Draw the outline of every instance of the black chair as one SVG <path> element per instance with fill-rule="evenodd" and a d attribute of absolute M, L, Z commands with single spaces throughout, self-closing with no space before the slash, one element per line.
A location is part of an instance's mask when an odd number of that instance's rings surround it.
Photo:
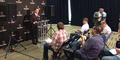
<path fill-rule="evenodd" d="M 60 53 L 60 50 L 65 46 L 69 44 L 69 42 L 73 39 L 69 39 L 64 42 L 56 53 L 58 55 L 55 59 L 55 57 L 52 58 L 52 60 L 56 59 L 60 60 L 60 57 L 62 53 Z"/>

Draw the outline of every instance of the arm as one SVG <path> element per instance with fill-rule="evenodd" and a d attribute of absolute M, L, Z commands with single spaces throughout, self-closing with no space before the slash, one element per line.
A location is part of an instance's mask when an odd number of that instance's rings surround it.
<path fill-rule="evenodd" d="M 98 12 L 95 12 L 93 16 L 94 18 L 98 18 Z"/>
<path fill-rule="evenodd" d="M 119 55 L 120 53 L 120 49 L 116 48 L 116 51 Z"/>
<path fill-rule="evenodd" d="M 85 43 L 84 36 L 80 34 L 80 36 L 82 40 L 82 45 L 83 49 L 85 49 L 84 45 Z"/>
<path fill-rule="evenodd" d="M 46 43 L 49 45 L 56 45 L 58 38 L 58 34 L 56 32 L 54 35 L 51 43 Z"/>

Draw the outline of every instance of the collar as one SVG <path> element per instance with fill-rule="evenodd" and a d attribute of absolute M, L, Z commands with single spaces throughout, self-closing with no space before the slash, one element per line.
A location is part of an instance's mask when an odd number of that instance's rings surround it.
<path fill-rule="evenodd" d="M 35 16 L 37 16 L 39 15 L 35 13 Z"/>

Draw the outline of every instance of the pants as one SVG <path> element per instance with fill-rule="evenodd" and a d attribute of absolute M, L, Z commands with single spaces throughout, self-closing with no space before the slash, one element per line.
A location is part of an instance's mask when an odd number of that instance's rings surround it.
<path fill-rule="evenodd" d="M 70 54 L 69 59 L 70 60 L 74 60 L 74 56 L 75 57 L 80 60 L 84 60 L 77 50 L 73 53 L 75 54 Z"/>
<path fill-rule="evenodd" d="M 44 60 L 48 60 L 48 49 L 52 51 L 53 51 L 53 57 L 57 57 L 56 51 L 55 53 L 53 49 L 53 48 L 46 43 L 44 45 L 44 50 L 43 57 L 44 55 Z"/>
<path fill-rule="evenodd" d="M 106 48 L 104 49 L 104 53 L 102 59 L 103 60 L 120 60 L 120 58 L 111 54 L 109 51 L 111 49 Z"/>
<path fill-rule="evenodd" d="M 120 60 L 120 58 L 116 56 L 105 56 L 101 59 L 104 60 Z"/>
<path fill-rule="evenodd" d="M 74 51 L 78 49 L 80 49 L 80 47 L 82 44 L 82 42 L 80 41 L 76 43 L 70 48 Z"/>
<path fill-rule="evenodd" d="M 38 41 L 38 30 L 36 29 L 32 29 L 32 43 L 37 43 Z"/>

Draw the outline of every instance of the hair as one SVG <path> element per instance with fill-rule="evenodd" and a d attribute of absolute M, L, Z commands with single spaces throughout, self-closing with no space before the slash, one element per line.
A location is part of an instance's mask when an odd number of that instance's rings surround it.
<path fill-rule="evenodd" d="M 106 22 L 105 21 L 101 21 L 102 24 L 106 24 Z"/>
<path fill-rule="evenodd" d="M 38 9 L 40 8 L 36 8 L 34 10 Z"/>
<path fill-rule="evenodd" d="M 60 29 L 64 29 L 64 24 L 61 22 L 60 21 L 57 25 L 57 27 L 60 31 Z"/>
<path fill-rule="evenodd" d="M 104 10 L 103 8 L 99 8 L 99 11 Z"/>
<path fill-rule="evenodd" d="M 100 33 L 104 30 L 103 29 L 101 25 L 96 25 L 96 27 L 95 25 L 93 29 L 97 30 L 96 31 L 96 34 L 102 34 Z"/>
<path fill-rule="evenodd" d="M 83 21 L 87 21 L 88 23 L 88 18 L 83 18 Z"/>

